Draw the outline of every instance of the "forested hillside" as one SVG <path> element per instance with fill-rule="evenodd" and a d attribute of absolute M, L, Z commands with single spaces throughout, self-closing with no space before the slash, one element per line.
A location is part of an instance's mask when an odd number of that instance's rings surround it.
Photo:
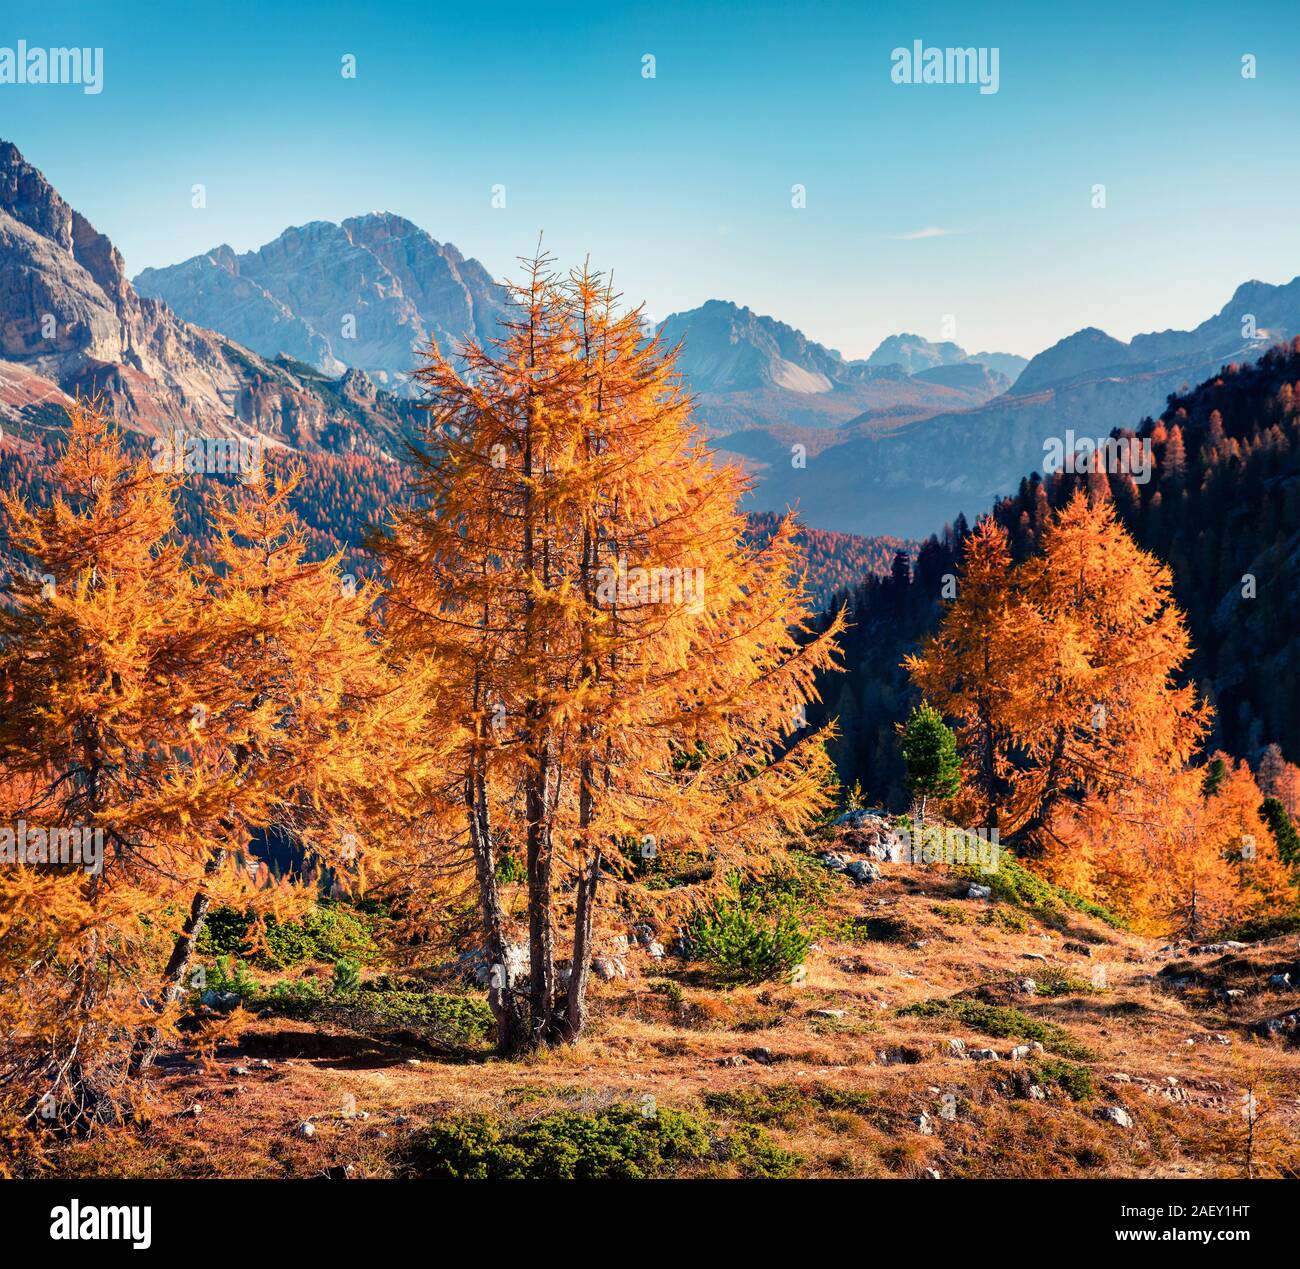
<path fill-rule="evenodd" d="M 343 551 L 343 570 L 359 577 L 373 575 L 375 561 L 362 547 L 367 526 L 383 524 L 389 512 L 410 495 L 407 486 L 409 471 L 403 464 L 375 459 L 360 454 L 304 453 L 293 456 L 303 469 L 303 476 L 293 495 L 293 506 L 302 523 L 311 558 L 322 558 L 335 551 Z M 820 603 L 859 579 L 887 571 L 896 551 L 914 549 L 914 545 L 893 537 L 871 538 L 801 527 L 796 538 L 807 562 L 809 590 Z M 48 505 L 55 485 L 50 478 L 62 443 L 38 441 L 7 446 L 0 442 L 0 489 L 19 495 L 35 505 Z M 238 479 L 234 474 L 187 483 L 178 493 L 178 527 L 202 555 L 209 547 L 207 519 L 203 513 L 201 487 L 209 482 L 230 485 Z M 780 520 L 774 513 L 755 513 L 748 518 L 755 543 L 769 542 Z M 123 439 L 128 452 L 148 453 L 144 439 L 128 436 Z M 271 451 L 267 459 L 274 471 L 287 463 L 287 456 Z"/>
<path fill-rule="evenodd" d="M 1300 561 L 1300 341 L 1273 349 L 1255 365 L 1232 365 L 1185 396 L 1171 397 L 1166 412 L 1129 433 L 1152 443 L 1151 479 L 1140 485 L 1128 474 L 1059 473 L 1025 478 L 1016 496 L 998 501 L 990 514 L 1007 530 L 1012 559 L 1022 561 L 1037 551 L 1045 525 L 1079 488 L 1113 500 L 1119 519 L 1141 546 L 1172 566 L 1174 599 L 1185 614 L 1193 650 L 1181 677 L 1196 684 L 1216 712 L 1203 751 L 1223 750 L 1257 765 L 1264 747 L 1275 742 L 1293 763 L 1300 755 L 1300 649 L 1297 645 L 1297 577 Z M 894 730 L 916 695 L 900 662 L 937 623 L 963 562 L 970 527 L 962 520 L 925 542 L 912 567 L 901 557 L 890 575 L 870 578 L 837 597 L 848 606 L 849 628 L 843 639 L 849 674 L 825 681 L 825 710 L 840 717 L 841 737 L 833 749 L 843 779 L 860 782 L 869 797 L 899 808 L 907 801 Z"/>

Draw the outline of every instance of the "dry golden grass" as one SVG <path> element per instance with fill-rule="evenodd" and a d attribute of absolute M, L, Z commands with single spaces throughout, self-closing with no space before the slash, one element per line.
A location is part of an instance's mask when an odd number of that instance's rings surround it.
<path fill-rule="evenodd" d="M 1074 914 L 1060 929 L 1029 915 L 1023 931 L 981 922 L 994 905 L 960 897 L 966 887 L 939 870 L 887 865 L 883 882 L 859 888 L 837 881 L 828 923 L 869 916 L 898 920 L 909 942 L 819 940 L 800 984 L 716 990 L 672 960 L 655 964 L 634 952 L 628 980 L 595 984 L 593 1028 L 581 1045 L 513 1063 L 486 1056 L 445 1058 L 283 1018 L 240 1018 L 237 1042 L 205 1065 L 169 1065 L 159 1076 L 157 1110 L 149 1125 L 55 1150 L 51 1168 L 64 1175 L 291 1177 L 347 1168 L 349 1176 L 386 1177 L 399 1172 L 408 1135 L 431 1120 L 476 1110 L 514 1117 L 654 1098 L 657 1106 L 693 1110 L 721 1125 L 758 1122 L 777 1144 L 802 1156 L 800 1175 L 877 1177 L 1080 1176 L 1239 1176 L 1245 1173 L 1244 1089 L 1255 1086 L 1266 1109 L 1256 1129 L 1256 1171 L 1272 1176 L 1300 1168 L 1300 1048 L 1251 1035 L 1249 1023 L 1297 1007 L 1296 996 L 1267 990 L 1267 974 L 1300 958 L 1294 935 L 1220 957 L 1162 953 L 1158 944 Z M 1007 1060 L 1014 1039 L 987 1037 L 951 1018 L 899 1016 L 906 1005 L 959 995 L 1017 1007 L 1037 1021 L 1058 1025 L 1090 1050 L 1094 1094 L 1079 1101 L 1045 1079 L 1043 1100 L 1030 1097 L 1025 1063 Z M 1159 972 L 1173 960 L 1188 960 L 1206 981 L 1177 987 Z M 1060 995 L 1026 995 L 1011 986 L 1027 976 L 1046 982 L 1061 977 Z M 953 1054 L 950 1039 L 998 1050 L 1000 1061 L 976 1061 Z M 1131 1130 L 1097 1118 L 1103 1107 L 1123 1107 L 1133 1119 Z M 678 978 L 679 1002 L 649 984 L 664 977 Z M 1065 951 L 1066 941 L 1086 942 L 1093 957 Z M 1106 965 L 1105 989 L 1091 988 L 1093 972 Z M 1226 1001 L 1215 991 L 1234 986 L 1247 994 Z M 815 1018 L 818 1009 L 843 1010 L 843 1017 Z M 305 1120 L 317 1129 L 310 1139 L 296 1134 Z M 231 1076 L 237 1063 L 251 1068 L 251 1075 Z"/>

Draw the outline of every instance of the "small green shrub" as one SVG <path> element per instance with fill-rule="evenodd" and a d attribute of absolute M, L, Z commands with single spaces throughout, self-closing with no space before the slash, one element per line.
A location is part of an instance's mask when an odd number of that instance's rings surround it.
<path fill-rule="evenodd" d="M 246 956 L 249 950 L 245 940 L 251 921 L 248 915 L 228 906 L 219 906 L 210 911 L 195 944 L 195 951 L 202 956 Z"/>
<path fill-rule="evenodd" d="M 258 991 L 258 986 L 249 973 L 248 967 L 243 961 L 226 956 L 218 956 L 210 969 L 205 972 L 203 990 L 209 990 L 221 993 L 234 993 L 243 1001 L 251 1000 Z"/>
<path fill-rule="evenodd" d="M 719 1136 L 711 1123 L 689 1112 L 660 1108 L 647 1115 L 640 1108 L 618 1105 L 595 1112 L 560 1110 L 527 1121 L 507 1122 L 489 1114 L 468 1114 L 436 1123 L 414 1138 L 407 1171 L 421 1177 L 490 1180 L 525 1179 L 573 1180 L 640 1179 L 672 1176 L 688 1165 L 711 1159 L 731 1163 L 744 1177 L 773 1178 L 794 1176 L 803 1162 L 801 1157 L 776 1145 L 759 1126 L 745 1124 Z"/>
<path fill-rule="evenodd" d="M 317 979 L 306 978 L 278 983 L 256 997 L 253 1004 L 277 1014 L 306 1021 L 330 1022 L 364 1035 L 396 1031 L 411 1032 L 428 1041 L 458 1049 L 485 1045 L 495 1023 L 487 1002 L 483 997 L 432 992 L 409 983 L 381 978 L 340 990 L 337 965 L 335 978 L 328 989 Z"/>
<path fill-rule="evenodd" d="M 1025 1041 L 1038 1041 L 1048 1050 L 1063 1057 L 1089 1061 L 1098 1056 L 1058 1025 L 1042 1022 L 1012 1007 L 987 1004 L 979 1001 L 945 998 L 920 1002 L 901 1008 L 899 1015 L 926 1018 L 946 1018 L 961 1022 L 975 1030 L 995 1038 L 1013 1038 Z"/>
<path fill-rule="evenodd" d="M 689 935 L 697 957 L 714 965 L 721 980 L 726 984 L 755 983 L 778 978 L 788 980 L 796 967 L 802 963 L 812 940 L 792 909 L 787 907 L 770 915 L 762 913 L 755 895 L 719 902 L 707 911 L 696 915 L 689 928 Z"/>
<path fill-rule="evenodd" d="M 663 995 L 667 998 L 669 1004 L 674 1011 L 680 1011 L 685 1003 L 684 991 L 681 985 L 671 980 L 663 979 L 650 982 L 649 987 L 652 992 Z"/>
<path fill-rule="evenodd" d="M 332 989 L 334 996 L 349 996 L 355 994 L 361 986 L 360 967 L 356 961 L 341 959 L 335 963 L 333 970 Z"/>
<path fill-rule="evenodd" d="M 276 969 L 287 968 L 313 961 L 332 963 L 346 959 L 363 964 L 372 962 L 378 954 L 369 919 L 345 905 L 322 903 L 297 922 L 279 922 L 272 916 L 266 922 L 266 952 L 262 958 L 267 968 Z"/>
<path fill-rule="evenodd" d="M 420 991 L 372 992 L 364 986 L 357 998 L 356 1009 L 362 1018 L 369 1016 L 375 1026 L 390 1025 L 412 1030 L 438 1042 L 460 1047 L 485 1044 L 496 1022 L 484 997 Z"/>
<path fill-rule="evenodd" d="M 266 950 L 251 958 L 259 967 L 271 970 L 289 968 L 313 961 L 332 963 L 342 959 L 354 960 L 361 964 L 373 963 L 378 953 L 373 932 L 374 923 L 384 915 L 373 905 L 354 905 L 325 900 L 299 921 L 281 922 L 271 915 L 266 922 Z M 249 957 L 249 932 L 254 921 L 249 913 L 224 906 L 212 909 L 196 942 L 196 950 L 203 956 L 229 955 Z"/>
<path fill-rule="evenodd" d="M 635 1108 L 616 1106 L 594 1113 L 559 1111 L 514 1126 L 487 1114 L 471 1114 L 436 1123 L 419 1135 L 413 1146 L 412 1169 L 415 1175 L 440 1178 L 491 1180 L 520 1179 L 582 1180 L 651 1178 L 671 1174 L 679 1165 L 707 1157 L 711 1143 L 707 1126 L 688 1113 L 663 1108 L 648 1117 Z"/>
<path fill-rule="evenodd" d="M 510 851 L 503 851 L 496 863 L 496 878 L 499 883 L 505 885 L 522 883 L 526 877 L 526 867 L 518 855 Z"/>
<path fill-rule="evenodd" d="M 258 1006 L 283 1016 L 307 1019 L 326 998 L 323 988 L 313 979 L 300 979 L 279 982 L 272 985 L 256 999 Z"/>
<path fill-rule="evenodd" d="M 739 1127 L 724 1140 L 728 1160 L 737 1166 L 743 1176 L 755 1178 L 782 1179 L 796 1176 L 803 1162 L 802 1156 L 776 1145 L 760 1127 L 746 1124 Z"/>
<path fill-rule="evenodd" d="M 1040 1084 L 1049 1083 L 1055 1084 L 1064 1090 L 1074 1101 L 1083 1101 L 1093 1096 L 1096 1090 L 1092 1071 L 1087 1067 L 1066 1061 L 1054 1059 L 1047 1059 L 1039 1062 L 1032 1068 L 1035 1081 Z"/>

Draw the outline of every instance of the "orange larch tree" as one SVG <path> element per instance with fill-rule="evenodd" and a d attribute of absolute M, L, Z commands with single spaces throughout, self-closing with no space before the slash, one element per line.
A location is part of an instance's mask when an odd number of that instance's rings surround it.
<path fill-rule="evenodd" d="M 748 544 L 737 504 L 748 486 L 739 471 L 716 463 L 693 428 L 669 350 L 645 335 L 639 311 L 621 311 L 607 284 L 585 270 L 559 280 L 538 257 L 515 293 L 516 315 L 499 343 L 466 348 L 464 377 L 434 349 L 418 375 L 430 396 L 431 425 L 416 458 L 426 507 L 402 514 L 377 546 L 383 563 L 398 647 L 427 654 L 444 666 L 439 725 L 456 732 L 467 842 L 477 870 L 487 952 L 495 967 L 490 994 L 502 1049 L 513 1051 L 574 1039 L 582 1032 L 598 888 L 635 889 L 636 862 L 644 850 L 708 848 L 720 877 L 729 862 L 753 871 L 825 804 L 829 763 L 819 736 L 803 734 L 801 707 L 811 698 L 813 675 L 832 661 L 839 622 L 814 639 L 802 628 L 810 610 L 790 521 L 760 550 Z M 495 882 L 498 849 L 515 834 L 522 838 L 527 867 L 528 951 L 526 967 L 507 954 L 508 929 Z M 567 967 L 557 961 L 558 889 L 576 889 Z"/>
<path fill-rule="evenodd" d="M 904 659 L 904 665 L 924 694 L 943 714 L 956 720 L 966 767 L 965 785 L 977 793 L 979 819 L 988 828 L 999 827 L 999 815 L 1007 800 L 1013 754 L 1051 725 L 1043 707 L 1043 691 L 1079 665 L 1066 662 L 1074 644 L 1051 629 L 1037 608 L 1020 591 L 1005 530 L 990 517 L 984 517 L 967 539 L 957 593 L 944 611 L 938 629 L 919 652 Z"/>
<path fill-rule="evenodd" d="M 48 837 L 50 855 L 0 870 L 0 1020 L 6 1064 L 0 1078 L 25 1115 L 81 1124 L 118 1113 L 117 1099 L 105 1095 L 125 1068 L 123 1041 L 146 1013 L 139 984 L 156 951 L 160 894 L 195 874 L 211 846 L 196 825 L 213 819 L 234 793 L 225 775 L 195 760 L 191 704 L 208 652 L 193 623 L 199 592 L 173 532 L 175 478 L 125 456 L 119 436 L 93 404 L 79 403 L 70 410 L 70 428 L 58 471 L 62 490 L 48 506 L 32 509 L 13 498 L 5 498 L 6 544 L 28 571 L 15 574 L 10 607 L 0 611 L 0 767 L 4 822 Z M 94 862 L 54 858 L 55 835 L 91 845 Z"/>
<path fill-rule="evenodd" d="M 438 778 L 438 735 L 425 727 L 426 700 L 437 694 L 428 669 L 415 661 L 399 667 L 387 657 L 375 610 L 378 588 L 342 574 L 338 555 L 315 561 L 308 559 L 305 533 L 290 503 L 302 470 L 293 466 L 277 480 L 259 464 L 232 492 L 220 487 L 207 500 L 214 532 L 211 558 L 198 566 L 202 595 L 195 621 L 208 651 L 194 709 L 195 746 L 207 768 L 221 770 L 237 792 L 201 830 L 212 845 L 198 886 L 188 877 L 174 942 L 157 993 L 160 1018 L 136 1046 L 133 1069 L 149 1067 L 160 1037 L 184 992 L 194 949 L 210 909 L 232 887 L 251 911 L 276 909 L 281 916 L 294 886 L 267 887 L 248 894 L 244 879 L 250 841 L 274 828 L 303 848 L 315 871 L 327 870 L 338 890 L 362 888 L 367 868 L 397 850 L 417 854 L 413 819 L 425 807 L 428 782 Z M 308 877 L 298 888 L 298 903 L 310 902 L 317 888 Z"/>
<path fill-rule="evenodd" d="M 1117 520 L 1110 500 L 1076 493 L 1044 533 L 1041 552 L 1023 564 L 1023 591 L 1069 651 L 1067 673 L 1041 694 L 1042 708 L 1051 715 L 1051 726 L 1026 739 L 1024 767 L 1015 780 L 1012 817 L 1021 832 L 1044 847 L 1053 840 L 1052 817 L 1065 802 L 1090 805 L 1098 816 L 1124 816 L 1143 790 L 1156 795 L 1173 773 L 1187 767 L 1208 727 L 1210 712 L 1190 686 L 1178 686 L 1173 678 L 1192 652 L 1184 620 L 1172 597 L 1172 578 L 1168 568 L 1140 549 Z"/>

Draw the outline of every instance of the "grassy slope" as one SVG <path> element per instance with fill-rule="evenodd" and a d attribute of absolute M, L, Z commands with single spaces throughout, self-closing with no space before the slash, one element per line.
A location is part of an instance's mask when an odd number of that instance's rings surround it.
<path fill-rule="evenodd" d="M 940 869 L 885 864 L 883 882 L 858 888 L 836 877 L 825 926 L 852 937 L 819 936 L 802 983 L 716 990 L 697 967 L 631 954 L 629 979 L 594 985 L 594 1027 L 583 1045 L 522 1064 L 480 1055 L 449 1056 L 286 1018 L 241 1018 L 236 1041 L 207 1066 L 179 1063 L 162 1075 L 158 1111 L 145 1131 L 65 1148 L 53 1159 L 57 1172 L 88 1175 L 312 1176 L 340 1166 L 356 1176 L 391 1177 L 406 1167 L 412 1135 L 433 1120 L 482 1111 L 516 1124 L 562 1108 L 589 1112 L 616 1103 L 677 1108 L 703 1115 L 720 1134 L 758 1123 L 775 1144 L 800 1156 L 800 1176 L 1039 1176 L 1235 1176 L 1243 1173 L 1241 1094 L 1253 1071 L 1270 1085 L 1272 1107 L 1260 1131 L 1267 1149 L 1295 1160 L 1300 1131 L 1300 1048 L 1252 1038 L 1249 1022 L 1297 1007 L 1295 994 L 1270 992 L 1266 975 L 1300 956 L 1294 934 L 1221 957 L 1176 952 L 1073 912 L 1047 922 L 1010 905 L 963 898 L 968 883 Z M 1015 1032 L 1024 1014 L 1073 1059 L 1008 1060 L 1015 1038 L 993 1037 L 970 1024 Z M 974 1061 L 953 1055 L 952 1038 L 999 1051 L 998 1061 Z M 685 1174 L 735 1175 L 726 1158 L 686 1163 Z M 1135 1122 L 1130 1131 L 1097 1118 L 1102 1107 L 1123 1107 Z M 1159 972 L 1179 958 L 1195 963 L 1199 977 Z M 272 1066 L 235 1078 L 229 1068 L 265 1057 Z M 1027 995 L 1014 986 L 1026 976 L 1057 994 Z M 905 1007 L 957 997 L 959 1002 L 903 1014 Z M 1090 944 L 1092 958 L 1063 950 L 1066 940 Z M 1106 964 L 1106 988 L 1092 987 L 1095 966 Z M 318 1129 L 310 1140 L 295 1134 L 304 1118 Z M 957 1118 L 943 1118 L 944 1094 L 952 1094 Z M 1227 1002 L 1215 991 L 1226 986 L 1245 991 Z M 817 1009 L 844 1010 L 843 1018 L 814 1018 Z M 681 994 L 650 985 L 674 977 Z M 205 1108 L 196 1119 L 179 1113 L 197 1101 Z M 1047 1096 L 1028 1095 L 1035 1080 Z"/>

